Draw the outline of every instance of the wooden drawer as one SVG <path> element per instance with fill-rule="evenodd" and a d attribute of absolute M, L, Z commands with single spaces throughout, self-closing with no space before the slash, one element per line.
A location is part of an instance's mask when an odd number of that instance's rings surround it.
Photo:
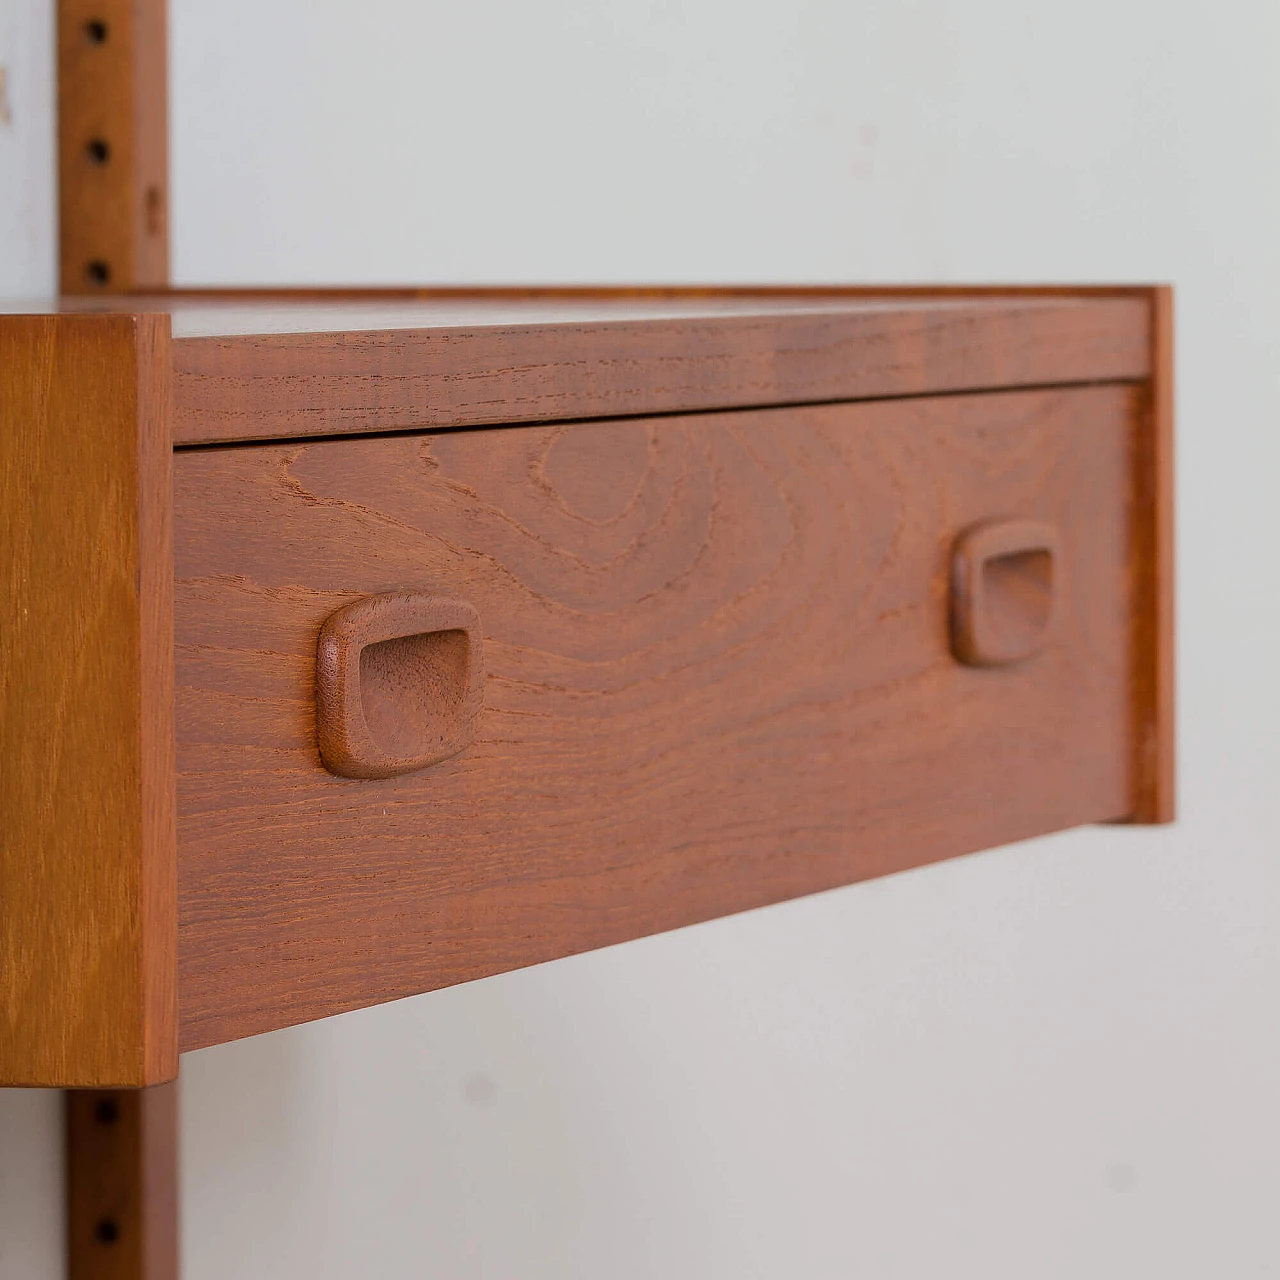
<path fill-rule="evenodd" d="M 1134 484 L 1142 396 L 1131 384 L 180 451 L 175 460 L 179 974 L 183 1050 L 469 979 L 1079 823 L 1126 818 L 1135 808 Z M 362 597 L 408 589 L 467 601 L 479 612 L 486 676 L 474 743 L 455 757 L 403 777 L 335 777 L 320 762 L 315 719 L 316 636 L 332 612 Z M 952 655 L 949 593 L 953 546 L 974 525 L 1017 517 L 1054 529 L 1054 619 L 1038 653 L 1005 666 L 969 666 Z"/>
<path fill-rule="evenodd" d="M 0 318 L 0 1084 L 108 1088 L 158 1084 L 177 1075 L 177 1053 L 1088 821 L 1173 817 L 1172 309 L 1167 288 L 460 291 L 95 299 Z"/>

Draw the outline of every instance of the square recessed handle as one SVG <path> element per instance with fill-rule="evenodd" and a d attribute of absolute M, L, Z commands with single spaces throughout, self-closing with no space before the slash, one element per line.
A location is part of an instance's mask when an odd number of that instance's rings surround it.
<path fill-rule="evenodd" d="M 1049 639 L 1058 612 L 1062 572 L 1059 536 L 1053 525 L 1029 520 L 1002 520 L 981 524 L 960 535 L 953 548 L 951 568 L 951 627 L 953 655 L 962 663 L 978 666 L 1000 666 L 1022 661 L 1039 651 Z"/>
<path fill-rule="evenodd" d="M 477 610 L 470 604 L 425 593 L 399 592 L 368 597 L 343 607 L 328 618 L 319 635 L 316 662 L 316 719 L 319 753 L 327 770 L 342 777 L 387 778 L 419 770 L 457 754 L 474 740 L 475 722 L 482 703 L 484 677 L 481 627 Z"/>

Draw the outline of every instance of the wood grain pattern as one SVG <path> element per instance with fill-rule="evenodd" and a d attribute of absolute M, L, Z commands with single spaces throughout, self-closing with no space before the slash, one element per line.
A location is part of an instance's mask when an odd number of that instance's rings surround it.
<path fill-rule="evenodd" d="M 138 288 L 161 288 L 168 282 L 166 0 L 58 0 L 59 215 L 61 288 L 64 293 L 121 293 Z"/>
<path fill-rule="evenodd" d="M 178 1087 L 176 1081 L 150 1088 L 125 1090 L 72 1090 L 65 1096 L 68 1280 L 177 1280 L 179 1268 L 178 1229 Z"/>
<path fill-rule="evenodd" d="M 1135 812 L 1131 501 L 1142 390 L 1115 386 L 585 424 L 179 451 L 175 473 L 178 648 L 181 1047 L 190 1049 L 670 928 L 1074 824 L 1121 818 Z M 374 781 L 337 779 L 320 766 L 313 717 L 315 636 L 334 608 L 370 593 L 415 589 L 470 599 L 484 619 L 488 681 L 474 747 L 422 774 Z M 950 551 L 958 530 L 995 516 L 1045 520 L 1061 531 L 1061 620 L 1044 652 L 1011 668 L 965 668 L 950 655 L 946 592 Z"/>
<path fill-rule="evenodd" d="M 196 320 L 175 310 L 176 331 L 239 330 L 222 336 L 185 336 L 175 340 L 175 441 L 179 444 L 585 418 L 913 395 L 1007 387 L 1144 378 L 1150 369 L 1149 307 L 1142 297 L 1023 297 L 938 300 L 723 298 L 659 309 L 653 301 L 598 302 L 587 319 L 562 302 L 560 320 L 547 302 L 511 302 L 459 320 L 444 303 L 406 303 L 371 318 L 358 307 L 257 305 L 244 312 L 218 308 Z M 328 325 L 334 332 L 273 332 Z"/>
<path fill-rule="evenodd" d="M 175 830 L 173 784 L 171 447 L 168 432 L 168 317 L 0 317 L 0 361 L 6 388 L 0 403 L 0 921 L 0 1085 L 138 1085 L 170 1078 L 176 1071 L 175 951 Z"/>
<path fill-rule="evenodd" d="M 1176 736 L 1174 462 L 1174 296 L 1169 286 L 1151 289 L 1153 357 L 1143 427 L 1138 437 L 1137 484 L 1135 504 L 1135 591 L 1139 636 L 1136 652 L 1136 691 L 1138 800 L 1133 821 L 1144 823 L 1167 823 L 1176 817 Z"/>

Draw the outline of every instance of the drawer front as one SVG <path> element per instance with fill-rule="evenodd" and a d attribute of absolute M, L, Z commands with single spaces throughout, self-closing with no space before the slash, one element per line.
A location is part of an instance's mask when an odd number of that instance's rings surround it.
<path fill-rule="evenodd" d="M 175 465 L 181 1047 L 189 1049 L 501 971 L 1075 824 L 1127 817 L 1133 810 L 1132 491 L 1139 392 L 1115 386 L 179 451 Z M 425 591 L 473 606 L 483 636 L 484 688 L 471 746 L 418 772 L 372 780 L 331 774 L 317 753 L 316 638 L 334 611 L 376 593 Z M 992 519 L 1053 530 L 1055 616 L 1038 652 L 1002 666 L 967 665 L 953 655 L 950 591 L 956 538 Z"/>

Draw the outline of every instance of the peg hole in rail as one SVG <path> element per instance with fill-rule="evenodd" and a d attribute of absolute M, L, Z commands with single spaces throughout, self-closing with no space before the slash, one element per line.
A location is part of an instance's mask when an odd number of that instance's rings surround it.
<path fill-rule="evenodd" d="M 102 45 L 107 41 L 109 30 L 108 24 L 100 19 L 90 19 L 84 23 L 84 35 L 89 44 Z"/>
<path fill-rule="evenodd" d="M 144 198 L 145 220 L 146 230 L 149 235 L 159 235 L 163 229 L 163 198 L 160 188 L 156 185 L 149 185 L 146 189 Z"/>
<path fill-rule="evenodd" d="M 118 1222 L 112 1218 L 103 1218 L 97 1222 L 94 1233 L 97 1240 L 103 1244 L 113 1244 L 118 1241 L 120 1233 Z"/>
<path fill-rule="evenodd" d="M 108 263 L 100 259 L 95 259 L 88 262 L 85 269 L 87 279 L 90 283 L 101 286 L 109 283 L 111 276 L 111 270 Z"/>
<path fill-rule="evenodd" d="M 86 145 L 86 152 L 89 158 L 94 164 L 101 165 L 106 164 L 110 158 L 111 150 L 109 143 L 103 138 L 91 138 Z"/>

